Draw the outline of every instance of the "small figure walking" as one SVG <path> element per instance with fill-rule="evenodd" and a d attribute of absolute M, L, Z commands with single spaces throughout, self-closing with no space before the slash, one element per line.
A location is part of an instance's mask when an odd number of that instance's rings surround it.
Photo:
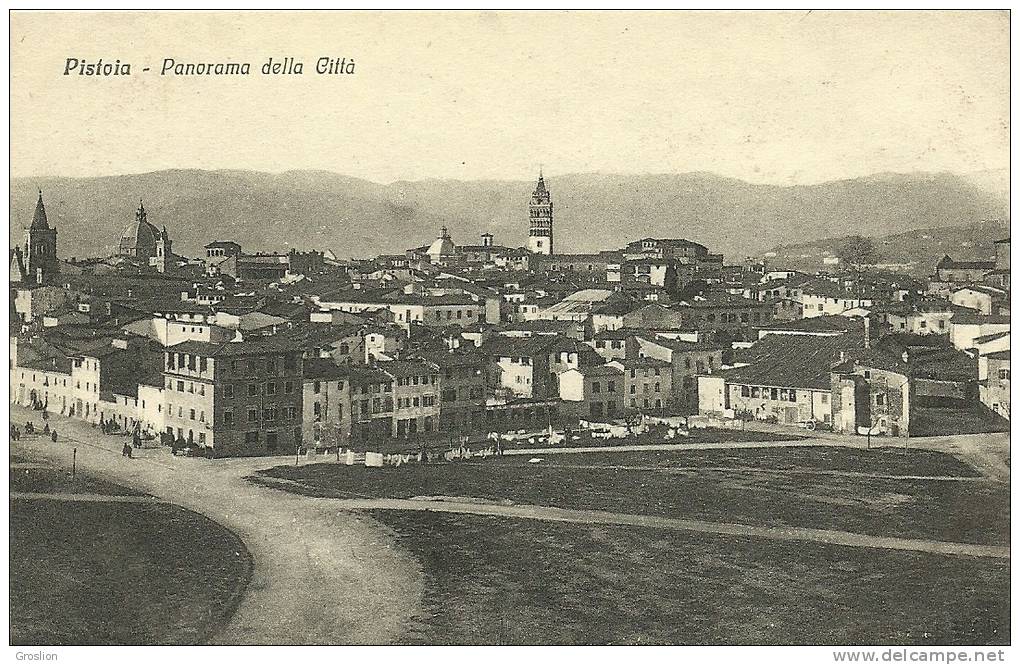
<path fill-rule="evenodd" d="M 48 435 L 50 431 L 50 428 L 48 422 L 44 425 L 43 432 L 43 433 Z"/>
<path fill-rule="evenodd" d="M 51 438 L 53 443 L 57 443 L 58 437 L 57 431 L 55 428 L 51 430 Z"/>
<path fill-rule="evenodd" d="M 132 457 L 132 449 L 130 445 L 126 441 L 122 449 L 122 456 L 130 458 Z"/>

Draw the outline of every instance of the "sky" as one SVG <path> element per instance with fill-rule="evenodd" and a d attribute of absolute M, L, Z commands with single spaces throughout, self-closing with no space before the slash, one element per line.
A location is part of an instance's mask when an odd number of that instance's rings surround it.
<path fill-rule="evenodd" d="M 11 14 L 11 176 L 100 176 L 178 168 L 264 170 L 323 169 L 380 182 L 419 178 L 530 180 L 541 165 L 549 175 L 580 172 L 648 173 L 708 171 L 757 183 L 807 184 L 880 172 L 949 171 L 960 173 L 1009 167 L 1009 15 L 1004 12 L 276 12 L 79 12 L 49 13 L 18 11 Z M 193 63 L 250 62 L 252 76 L 160 77 L 164 58 Z M 64 75 L 66 59 L 131 63 L 131 75 L 105 77 Z M 303 76 L 263 76 L 257 72 L 270 57 L 277 62 L 290 57 L 305 64 Z M 313 69 L 319 57 L 354 59 L 354 75 L 316 75 Z"/>

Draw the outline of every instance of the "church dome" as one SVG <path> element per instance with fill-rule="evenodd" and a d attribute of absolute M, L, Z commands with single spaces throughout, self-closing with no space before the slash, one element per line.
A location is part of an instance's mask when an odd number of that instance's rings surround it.
<path fill-rule="evenodd" d="M 120 240 L 118 253 L 121 255 L 147 258 L 155 255 L 157 243 L 161 236 L 160 231 L 153 225 L 147 222 L 145 210 L 141 202 L 136 212 L 136 219 L 125 228 Z"/>
<path fill-rule="evenodd" d="M 456 254 L 456 247 L 449 236 L 446 228 L 444 227 L 440 236 L 431 244 L 426 253 L 432 262 L 436 262 L 443 258 L 451 257 Z"/>

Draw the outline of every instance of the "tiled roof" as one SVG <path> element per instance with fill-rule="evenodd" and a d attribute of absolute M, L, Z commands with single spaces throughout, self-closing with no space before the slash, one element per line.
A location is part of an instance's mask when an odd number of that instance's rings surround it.
<path fill-rule="evenodd" d="M 748 365 L 718 372 L 730 383 L 751 384 L 766 386 L 825 389 L 830 386 L 830 371 L 840 360 L 840 351 L 843 355 L 863 347 L 863 335 L 847 334 L 838 336 L 801 336 L 769 335 L 747 350 L 741 357 Z"/>
<path fill-rule="evenodd" d="M 785 322 L 772 323 L 761 328 L 765 330 L 790 331 L 806 332 L 819 331 L 846 332 L 862 328 L 861 320 L 839 315 L 826 315 Z"/>
<path fill-rule="evenodd" d="M 982 344 L 1002 338 L 1010 336 L 1010 331 L 1002 331 L 1000 332 L 984 335 L 977 337 L 973 340 L 975 344 Z"/>
<path fill-rule="evenodd" d="M 216 357 L 244 356 L 277 353 L 295 352 L 299 349 L 295 341 L 284 336 L 272 335 L 268 336 L 249 337 L 242 341 L 235 341 L 219 343 L 202 342 L 189 340 L 167 348 L 168 351 L 183 353 L 189 353 L 201 356 Z"/>

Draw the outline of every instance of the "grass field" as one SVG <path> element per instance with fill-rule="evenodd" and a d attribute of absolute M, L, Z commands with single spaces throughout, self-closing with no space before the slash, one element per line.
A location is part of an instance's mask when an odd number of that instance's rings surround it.
<path fill-rule="evenodd" d="M 200 515 L 169 504 L 94 503 L 32 499 L 10 501 L 10 591 L 11 643 L 17 645 L 151 645 L 200 643 L 231 616 L 251 574 L 252 563 L 248 551 L 236 536 Z M 12 470 L 12 490 L 30 492 L 68 491 L 67 482 L 57 473 L 33 471 L 27 476 Z M 80 478 L 74 492 L 114 491 L 119 495 L 130 494 L 126 489 Z"/>
<path fill-rule="evenodd" d="M 595 526 L 436 513 L 379 511 L 372 516 L 394 529 L 400 544 L 420 559 L 426 574 L 425 610 L 410 641 L 428 644 L 1009 644 L 1009 562 L 911 553 L 617 527 Z"/>
<path fill-rule="evenodd" d="M 951 455 L 927 450 L 894 448 L 857 449 L 838 446 L 812 446 L 746 449 L 725 449 L 678 451 L 645 450 L 637 451 L 558 454 L 544 458 L 544 463 L 560 465 L 649 466 L 665 469 L 674 468 L 708 468 L 721 467 L 737 469 L 753 468 L 762 470 L 843 472 L 890 475 L 975 477 L 979 475 L 973 468 Z M 521 464 L 522 460 L 512 455 L 500 458 L 488 458 L 485 463 Z"/>
<path fill-rule="evenodd" d="M 841 530 L 865 534 L 1006 545 L 1009 535 L 1009 487 L 988 482 L 911 480 L 815 473 L 805 469 L 841 469 L 861 473 L 909 472 L 921 475 L 940 475 L 950 471 L 973 473 L 951 458 L 934 453 L 911 453 L 907 462 L 891 451 L 838 451 L 829 448 L 804 450 L 772 448 L 717 451 L 568 454 L 549 455 L 540 465 L 519 457 L 421 467 L 411 465 L 385 469 L 327 464 L 276 467 L 252 476 L 253 481 L 299 493 L 340 498 L 442 496 L 471 497 L 535 505 L 688 518 L 766 526 L 793 526 Z M 615 466 L 623 458 L 636 468 Z M 281 486 L 271 478 L 294 481 Z M 772 471 L 786 466 L 795 470 Z M 742 467 L 720 470 L 720 466 Z"/>
<path fill-rule="evenodd" d="M 141 494 L 132 490 L 97 479 L 86 477 L 78 476 L 72 481 L 70 473 L 60 470 L 44 468 L 30 468 L 28 469 L 10 469 L 10 491 L 16 492 L 61 493 L 65 492 L 84 493 L 92 493 L 115 496 L 136 496 Z"/>

